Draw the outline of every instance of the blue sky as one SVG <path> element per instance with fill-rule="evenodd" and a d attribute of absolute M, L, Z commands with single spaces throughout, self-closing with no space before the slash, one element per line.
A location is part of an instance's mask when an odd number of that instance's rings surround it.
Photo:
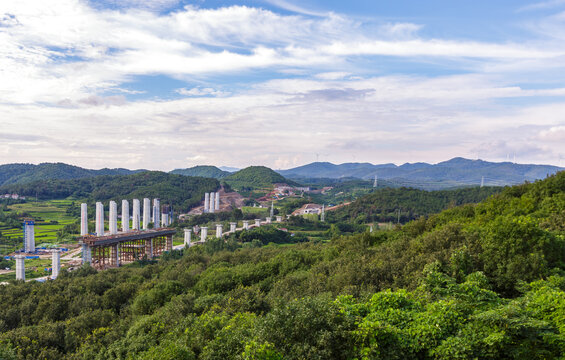
<path fill-rule="evenodd" d="M 373 163 L 438 162 L 457 156 L 497 161 L 515 158 L 520 163 L 546 163 L 565 166 L 565 0 L 529 1 L 417 1 L 257 0 L 253 1 L 121 0 L 16 0 L 0 2 L 0 129 L 0 163 L 61 161 L 91 168 L 114 167 L 169 169 L 205 164 L 238 166 L 263 165 L 283 169 L 319 160 L 336 162 L 360 161 Z"/>

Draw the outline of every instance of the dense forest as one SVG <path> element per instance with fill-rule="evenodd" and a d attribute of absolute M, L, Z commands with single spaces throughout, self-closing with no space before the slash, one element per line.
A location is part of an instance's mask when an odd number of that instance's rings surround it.
<path fill-rule="evenodd" d="M 201 202 L 205 192 L 215 191 L 220 185 L 217 180 L 209 178 L 189 177 L 153 171 L 148 171 L 131 175 L 100 176 L 71 180 L 46 180 L 23 184 L 8 185 L 0 187 L 0 193 L 9 192 L 27 196 L 37 196 L 41 199 L 60 199 L 70 197 L 89 199 L 88 202 L 137 198 L 141 199 L 147 197 L 152 198 L 156 197 L 161 198 L 163 204 L 168 203 L 185 210 Z"/>
<path fill-rule="evenodd" d="M 231 174 L 230 172 L 224 171 L 214 166 L 200 165 L 189 168 L 183 169 L 175 169 L 169 173 L 182 175 L 187 176 L 193 176 L 213 178 L 217 179 L 221 179 Z"/>
<path fill-rule="evenodd" d="M 209 241 L 204 245 L 166 254 L 158 261 L 143 261 L 117 269 L 97 272 L 88 267 L 70 273 L 64 272 L 57 280 L 46 283 L 14 283 L 0 288 L 0 358 L 7 359 L 488 359 L 562 359 L 565 352 L 565 171 L 542 181 L 508 188 L 480 203 L 458 206 L 427 218 L 423 217 L 393 230 L 334 237 L 330 242 L 308 242 L 283 246 L 263 246 L 271 236 L 285 242 L 284 235 L 266 228 L 256 235 L 261 241 L 249 236 Z"/>
<path fill-rule="evenodd" d="M 263 166 L 251 166 L 230 175 L 222 179 L 222 180 L 234 189 L 239 190 L 267 189 L 272 188 L 274 183 L 285 183 L 291 185 L 300 185 L 295 182 L 287 179 L 273 170 Z"/>
<path fill-rule="evenodd" d="M 328 212 L 327 216 L 328 222 L 349 221 L 358 223 L 377 222 L 398 222 L 405 223 L 420 217 L 438 213 L 448 208 L 471 203 L 477 203 L 489 197 L 502 191 L 502 187 L 472 187 L 449 190 L 429 191 L 407 188 L 383 188 L 357 199 L 350 204 L 334 211 Z"/>
<path fill-rule="evenodd" d="M 123 175 L 132 174 L 143 170 L 130 170 L 121 168 L 115 169 L 108 169 L 92 170 L 62 163 L 42 163 L 38 165 L 28 164 L 10 164 L 0 165 L 0 185 L 32 183 L 31 182 L 48 179 L 56 179 L 63 180 L 84 178 L 105 175 Z"/>

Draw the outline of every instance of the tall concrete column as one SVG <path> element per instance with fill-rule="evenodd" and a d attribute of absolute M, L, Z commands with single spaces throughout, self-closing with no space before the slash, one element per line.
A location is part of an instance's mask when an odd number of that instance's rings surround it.
<path fill-rule="evenodd" d="M 135 230 L 139 230 L 140 228 L 140 203 L 139 199 L 133 199 L 133 204 L 132 223 L 132 229 Z"/>
<path fill-rule="evenodd" d="M 151 204 L 150 199 L 144 197 L 143 202 L 143 230 L 147 230 L 148 226 L 151 221 Z"/>
<path fill-rule="evenodd" d="M 192 230 L 190 229 L 185 228 L 184 231 L 184 244 L 187 248 L 191 246 L 191 238 Z"/>
<path fill-rule="evenodd" d="M 161 227 L 160 224 L 160 217 L 161 213 L 160 204 L 160 199 L 156 198 L 154 199 L 153 200 L 153 218 L 154 228 L 158 228 Z"/>
<path fill-rule="evenodd" d="M 235 233 L 236 231 L 237 223 L 235 222 L 230 222 L 230 233 Z"/>
<path fill-rule="evenodd" d="M 223 229 L 223 225 L 221 224 L 216 224 L 216 238 L 220 238 L 222 237 Z"/>
<path fill-rule="evenodd" d="M 270 212 L 270 217 L 271 219 L 274 215 L 274 202 L 273 200 L 271 205 Z"/>
<path fill-rule="evenodd" d="M 51 277 L 52 279 L 56 279 L 58 277 L 60 269 L 60 251 L 61 250 L 57 249 L 52 251 L 52 273 Z"/>
<path fill-rule="evenodd" d="M 30 219 L 24 219 L 23 225 L 24 235 L 24 251 L 28 253 L 31 253 L 35 252 L 35 245 L 34 224 L 34 220 Z"/>
<path fill-rule="evenodd" d="M 215 194 L 215 210 L 218 211 L 220 210 L 220 194 L 221 193 L 217 192 Z"/>
<path fill-rule="evenodd" d="M 114 201 L 110 201 L 109 206 L 109 230 L 110 234 L 117 234 L 118 230 L 117 223 L 117 203 Z"/>
<path fill-rule="evenodd" d="M 249 220 L 243 220 L 243 228 L 244 230 L 248 230 L 249 228 Z"/>
<path fill-rule="evenodd" d="M 213 191 L 211 194 L 210 192 L 209 207 L 209 211 L 210 213 L 214 213 L 215 211 L 215 194 Z"/>
<path fill-rule="evenodd" d="M 255 225 L 256 227 L 260 227 L 261 225 L 261 220 L 259 219 L 255 219 Z"/>
<path fill-rule="evenodd" d="M 20 280 L 25 281 L 25 256 L 23 255 L 15 255 L 14 257 L 16 261 L 16 280 Z"/>
<path fill-rule="evenodd" d="M 280 223 L 281 221 L 282 223 L 282 216 L 276 216 L 276 222 Z"/>
<path fill-rule="evenodd" d="M 206 227 L 202 227 L 201 230 L 201 241 L 204 242 L 206 241 L 207 236 L 208 232 L 208 228 Z"/>
<path fill-rule="evenodd" d="M 130 220 L 129 205 L 129 201 L 127 200 L 122 200 L 122 231 L 125 232 L 129 232 Z"/>
<path fill-rule="evenodd" d="M 210 195 L 209 193 L 205 193 L 204 206 L 203 212 L 206 213 L 210 212 L 209 211 L 210 199 Z"/>
<path fill-rule="evenodd" d="M 84 236 L 88 234 L 88 207 L 86 203 L 82 203 L 81 206 L 81 236 Z"/>
<path fill-rule="evenodd" d="M 97 236 L 103 236 L 104 234 L 104 207 L 102 203 L 97 201 L 96 206 L 96 227 L 95 231 Z"/>

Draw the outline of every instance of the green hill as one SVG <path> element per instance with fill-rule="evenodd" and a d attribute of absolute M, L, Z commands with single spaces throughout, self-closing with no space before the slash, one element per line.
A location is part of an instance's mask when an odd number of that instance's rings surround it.
<path fill-rule="evenodd" d="M 295 186 L 299 186 L 299 184 L 285 178 L 281 175 L 267 167 L 261 166 L 251 166 L 229 175 L 222 180 L 231 186 L 234 190 L 269 189 L 273 188 L 273 184 L 282 183 Z"/>
<path fill-rule="evenodd" d="M 542 181 L 509 188 L 479 204 L 466 204 L 393 230 L 334 237 L 331 241 L 260 247 L 273 237 L 285 242 L 285 237 L 261 227 L 260 240 L 234 234 L 228 239 L 212 240 L 184 251 L 166 254 L 157 262 L 141 262 L 115 270 L 97 272 L 87 267 L 68 273 L 64 271 L 57 280 L 43 284 L 32 282 L 0 286 L 0 358 L 7 359 L 289 359 L 562 359 L 565 342 L 565 174 L 561 172 Z"/>
<path fill-rule="evenodd" d="M 216 179 L 196 177 L 190 177 L 153 171 L 130 175 L 107 175 L 71 180 L 44 180 L 23 184 L 7 185 L 0 187 L 0 192 L 16 193 L 27 196 L 37 196 L 41 199 L 59 199 L 71 196 L 77 198 L 87 198 L 90 202 L 136 198 L 141 199 L 145 197 L 152 198 L 156 197 L 161 198 L 163 203 L 170 203 L 183 209 L 187 209 L 199 203 L 202 199 L 205 192 L 213 191 L 220 187 Z"/>
<path fill-rule="evenodd" d="M 92 170 L 62 163 L 43 163 L 38 165 L 28 164 L 12 164 L 0 165 L 0 185 L 17 184 L 29 183 L 40 180 L 55 179 L 75 179 L 91 177 L 102 175 L 120 175 L 133 174 L 142 170 L 114 169 L 108 169 Z"/>
<path fill-rule="evenodd" d="M 202 165 L 198 165 L 200 166 L 195 166 L 191 168 L 181 169 L 175 169 L 169 173 L 182 175 L 187 176 L 195 176 L 206 177 L 210 178 L 221 179 L 231 174 L 230 172 L 224 171 L 214 166 Z"/>
<path fill-rule="evenodd" d="M 429 191 L 407 188 L 384 188 L 362 197 L 348 205 L 329 212 L 327 217 L 328 221 L 353 221 L 359 223 L 374 222 L 399 222 L 403 223 L 417 219 L 422 216 L 427 216 L 438 213 L 450 207 L 471 203 L 477 203 L 484 200 L 490 196 L 501 192 L 504 188 L 498 187 L 473 187 L 450 190 Z"/>

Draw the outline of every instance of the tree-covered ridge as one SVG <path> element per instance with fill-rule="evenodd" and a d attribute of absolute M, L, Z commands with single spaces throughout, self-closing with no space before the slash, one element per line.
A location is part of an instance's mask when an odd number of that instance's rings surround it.
<path fill-rule="evenodd" d="M 233 188 L 237 190 L 246 189 L 268 189 L 273 187 L 273 184 L 280 183 L 299 186 L 296 182 L 289 180 L 269 168 L 262 166 L 252 166 L 241 170 L 226 177 L 223 180 Z"/>
<path fill-rule="evenodd" d="M 213 178 L 217 179 L 221 179 L 231 174 L 230 172 L 224 171 L 214 166 L 200 165 L 189 168 L 183 169 L 175 169 L 169 173 L 182 175 L 187 176 L 193 176 Z"/>
<path fill-rule="evenodd" d="M 91 177 L 102 175 L 120 175 L 133 174 L 141 170 L 115 169 L 108 169 L 92 170 L 62 163 L 42 163 L 38 165 L 28 164 L 12 164 L 0 165 L 0 185 L 19 184 L 29 183 L 40 180 L 55 179 L 63 180 L 68 179 L 75 179 Z"/>
<path fill-rule="evenodd" d="M 354 201 L 350 204 L 327 213 L 327 217 L 330 222 L 351 220 L 358 223 L 375 222 L 398 222 L 405 223 L 423 216 L 427 216 L 438 213 L 448 208 L 470 203 L 477 203 L 484 200 L 490 196 L 501 192 L 503 188 L 495 187 L 475 187 L 450 190 L 428 191 L 409 188 L 383 188 L 375 191 Z"/>
<path fill-rule="evenodd" d="M 37 196 L 42 199 L 59 199 L 71 196 L 77 198 L 86 198 L 92 202 L 97 201 L 128 199 L 136 198 L 141 199 L 145 197 L 152 198 L 157 197 L 166 202 L 185 210 L 201 202 L 205 192 L 217 190 L 220 186 L 218 181 L 214 179 L 197 177 L 189 177 L 161 172 L 143 172 L 131 175 L 101 176 L 72 180 L 46 180 L 25 184 L 17 184 L 0 187 L 0 192 L 12 192 L 28 196 Z"/>
<path fill-rule="evenodd" d="M 562 358 L 565 346 L 565 173 L 560 173 L 543 181 L 507 189 L 477 205 L 463 205 L 410 223 L 399 229 L 334 238 L 328 243 L 311 242 L 281 247 L 254 247 L 252 238 L 230 237 L 228 241 L 214 240 L 188 250 L 165 255 L 159 262 L 137 263 L 123 268 L 96 273 L 88 268 L 71 273 L 64 273 L 55 281 L 44 284 L 22 283 L 0 287 L 0 358 L 41 359 L 360 359 L 455 359 L 545 359 Z M 273 236 L 284 238 L 266 227 L 259 235 L 264 239 Z"/>

